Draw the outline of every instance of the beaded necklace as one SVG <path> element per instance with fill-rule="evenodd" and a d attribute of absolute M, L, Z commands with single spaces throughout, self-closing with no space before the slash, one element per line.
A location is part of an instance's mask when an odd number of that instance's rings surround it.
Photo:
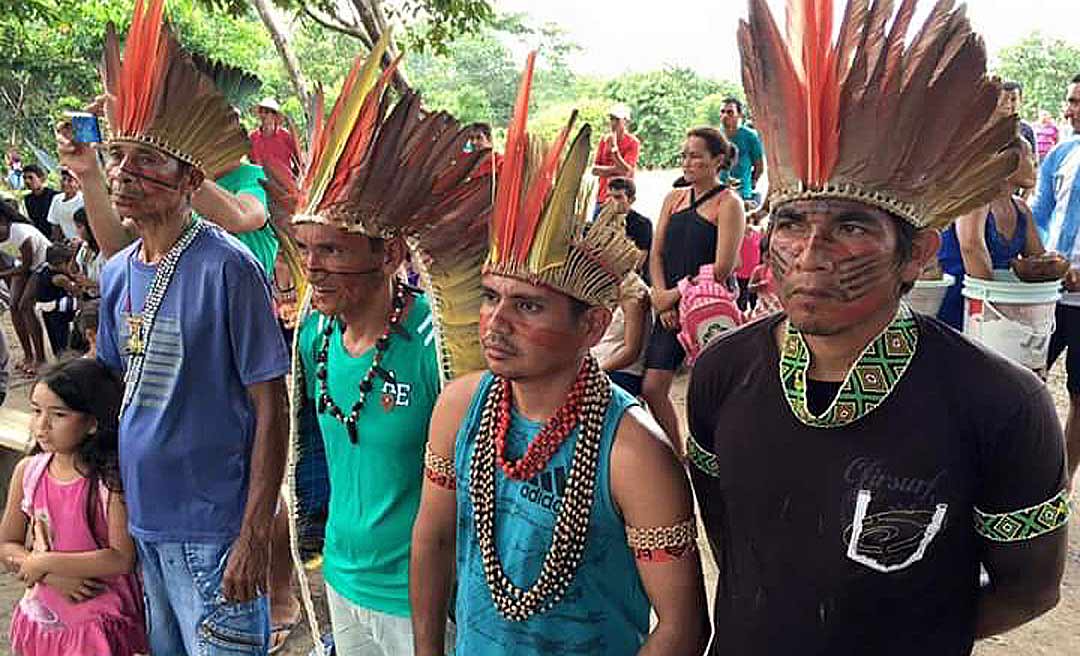
<path fill-rule="evenodd" d="M 126 346 L 128 353 L 128 362 L 124 377 L 125 389 L 121 407 L 121 412 L 130 404 L 142 377 L 145 361 L 158 312 L 163 302 L 182 255 L 201 233 L 204 228 L 203 222 L 196 217 L 192 217 L 182 234 L 158 264 L 143 304 L 142 313 L 134 313 L 131 299 L 132 261 L 139 249 L 133 249 L 128 258 L 128 280 L 126 306 L 126 318 L 129 334 Z"/>
<path fill-rule="evenodd" d="M 495 515 L 497 455 L 496 439 L 500 429 L 496 419 L 509 388 L 500 378 L 490 387 L 482 411 L 480 425 L 471 462 L 470 498 L 473 505 L 476 530 L 486 582 L 497 610 L 509 621 L 525 621 L 534 615 L 548 611 L 562 599 L 571 584 L 585 550 L 597 476 L 603 422 L 611 397 L 610 383 L 593 358 L 589 355 L 578 378 L 583 381 L 579 402 L 582 406 L 579 414 L 581 429 L 577 442 L 561 508 L 557 514 L 550 547 L 545 555 L 538 578 L 528 589 L 518 588 L 506 575 L 499 561 L 495 539 Z"/>
<path fill-rule="evenodd" d="M 359 384 L 359 397 L 347 414 L 333 401 L 328 384 L 328 358 L 330 342 L 337 320 L 331 317 L 322 331 L 322 338 L 319 350 L 315 355 L 318 392 L 317 406 L 319 414 L 328 414 L 344 425 L 352 444 L 358 444 L 358 430 L 357 423 L 368 394 L 374 387 L 374 380 L 377 375 L 392 385 L 397 383 L 393 372 L 382 367 L 382 359 L 389 345 L 389 340 L 392 333 L 401 331 L 400 325 L 406 307 L 408 290 L 406 286 L 395 282 L 392 303 L 392 307 L 386 330 L 375 342 L 375 351 L 371 365 Z"/>
<path fill-rule="evenodd" d="M 796 418 L 805 425 L 818 428 L 834 428 L 844 426 L 860 419 L 884 402 L 899 382 L 915 355 L 919 336 L 915 318 L 906 303 L 901 303 L 895 317 L 877 337 L 868 344 L 848 373 L 836 397 L 824 413 L 815 416 L 809 409 L 806 397 L 806 374 L 810 365 L 810 353 L 802 334 L 788 322 L 780 356 L 780 376 L 786 399 Z"/>

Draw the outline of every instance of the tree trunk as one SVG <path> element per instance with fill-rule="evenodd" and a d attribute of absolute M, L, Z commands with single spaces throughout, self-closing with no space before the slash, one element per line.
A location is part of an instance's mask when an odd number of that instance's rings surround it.
<path fill-rule="evenodd" d="M 274 9 L 271 5 L 270 0 L 253 0 L 254 5 L 269 33 L 279 54 L 282 59 L 294 88 L 306 115 L 311 111 L 310 94 L 298 61 L 290 48 L 288 38 L 280 26 Z M 305 117 L 310 120 L 310 116 Z"/>
<path fill-rule="evenodd" d="M 352 4 L 360 18 L 363 27 L 371 39 L 372 43 L 376 42 L 388 28 L 387 22 L 379 4 L 382 0 L 352 0 Z M 403 92 L 409 88 L 408 83 L 401 66 L 395 70 L 391 80 L 392 85 L 398 92 Z M 390 44 L 383 58 L 382 64 L 384 68 L 390 65 L 396 56 L 396 50 L 392 38 Z"/>

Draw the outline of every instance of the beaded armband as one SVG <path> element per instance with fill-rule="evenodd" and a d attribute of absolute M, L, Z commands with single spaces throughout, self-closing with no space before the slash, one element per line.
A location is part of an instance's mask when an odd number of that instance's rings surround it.
<path fill-rule="evenodd" d="M 434 484 L 448 490 L 456 490 L 456 472 L 452 460 L 431 451 L 430 443 L 425 446 L 424 463 L 424 469 L 425 477 Z"/>
<path fill-rule="evenodd" d="M 982 537 L 993 542 L 1018 542 L 1032 539 L 1051 532 L 1067 524 L 1071 511 L 1067 490 L 1063 490 L 1046 502 L 1020 510 L 997 514 L 986 513 L 974 508 L 975 531 Z"/>
<path fill-rule="evenodd" d="M 691 517 L 672 526 L 647 528 L 626 527 L 628 545 L 633 552 L 635 559 L 645 562 L 658 563 L 669 562 L 683 559 L 697 552 L 697 525 L 695 517 Z"/>

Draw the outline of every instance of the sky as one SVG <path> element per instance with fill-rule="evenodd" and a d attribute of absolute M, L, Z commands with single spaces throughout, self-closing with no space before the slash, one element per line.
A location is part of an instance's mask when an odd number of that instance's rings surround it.
<path fill-rule="evenodd" d="M 739 55 L 735 37 L 739 19 L 746 16 L 747 0 L 493 0 L 498 11 L 526 13 L 537 23 L 553 22 L 559 24 L 582 49 L 570 62 L 575 72 L 610 77 L 629 71 L 652 70 L 669 64 L 685 66 L 709 77 L 739 80 Z M 968 0 L 968 14 L 976 31 L 983 35 L 993 64 L 993 55 L 998 49 L 1015 43 L 1036 31 L 1080 44 L 1080 0 Z M 782 0 L 768 0 L 781 24 Z M 932 4 L 932 0 L 923 0 L 920 12 L 925 15 Z M 835 3 L 839 12 L 845 3 L 839 0 Z"/>

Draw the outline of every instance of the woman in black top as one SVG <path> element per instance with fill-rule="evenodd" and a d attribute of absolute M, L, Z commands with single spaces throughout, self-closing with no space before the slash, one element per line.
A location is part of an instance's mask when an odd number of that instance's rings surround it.
<path fill-rule="evenodd" d="M 689 186 L 672 190 L 663 203 L 650 255 L 651 300 L 660 320 L 655 324 L 648 345 L 642 393 L 651 410 L 681 456 L 684 451 L 676 413 L 669 396 L 675 373 L 686 355 L 676 337 L 679 329 L 678 307 L 680 296 L 677 285 L 681 279 L 695 276 L 702 265 L 713 263 L 716 280 L 725 281 L 738 265 L 738 255 L 745 226 L 742 200 L 719 182 L 718 173 L 733 161 L 737 152 L 720 131 L 712 128 L 697 128 L 688 132 L 683 151 L 683 177 Z"/>

